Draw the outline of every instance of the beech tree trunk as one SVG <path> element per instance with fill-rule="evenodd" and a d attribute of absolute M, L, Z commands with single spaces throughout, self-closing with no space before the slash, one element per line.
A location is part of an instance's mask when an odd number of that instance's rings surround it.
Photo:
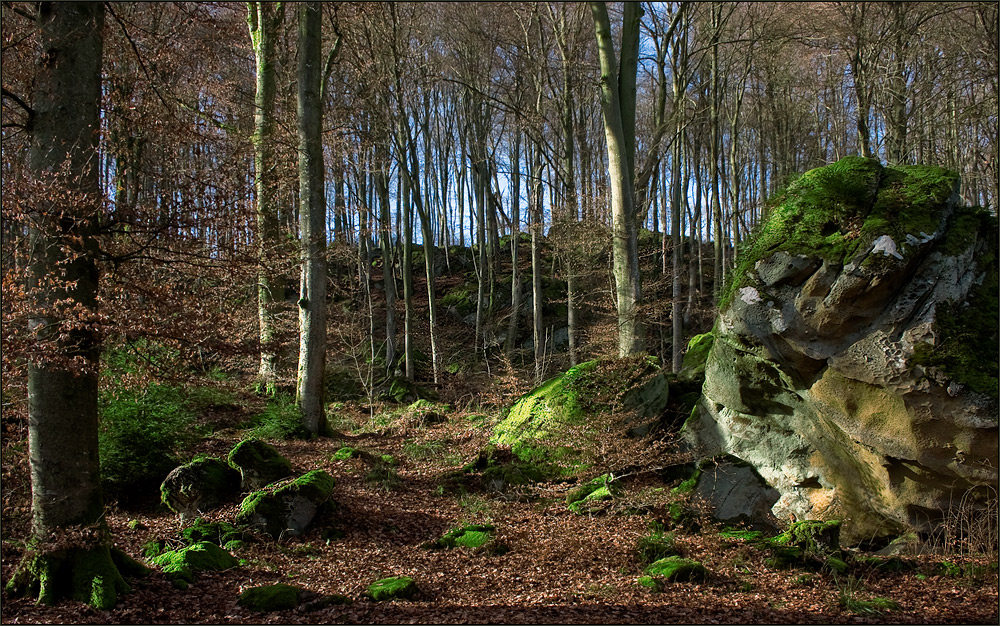
<path fill-rule="evenodd" d="M 284 276 L 275 270 L 280 244 L 280 226 L 277 203 L 277 191 L 278 179 L 274 154 L 274 116 L 276 91 L 275 68 L 275 47 L 284 13 L 283 2 L 248 2 L 248 24 L 256 63 L 255 124 L 253 137 L 254 153 L 254 184 L 257 207 L 258 245 L 258 311 L 260 347 L 260 361 L 258 373 L 258 390 L 272 397 L 276 390 L 280 347 L 277 343 L 277 315 L 284 299 Z"/>
<path fill-rule="evenodd" d="M 326 213 L 322 140 L 322 111 L 320 98 L 323 62 L 321 55 L 321 9 L 319 1 L 299 4 L 298 41 L 298 89 L 297 110 L 298 118 L 301 287 L 299 305 L 300 346 L 298 369 L 297 400 L 303 425 L 309 434 L 315 436 L 325 430 L 324 389 L 326 334 L 326 290 L 327 272 L 326 249 Z"/>
<path fill-rule="evenodd" d="M 642 352 L 645 347 L 643 326 L 638 314 L 641 293 L 632 177 L 635 145 L 634 129 L 635 119 L 635 64 L 638 54 L 631 48 L 638 45 L 638 29 L 637 3 L 626 3 L 623 20 L 622 57 L 632 60 L 618 71 L 607 9 L 603 2 L 591 2 L 601 69 L 601 97 L 608 154 L 611 191 L 613 272 L 615 280 L 619 335 L 619 356 L 626 356 Z M 623 99 L 619 87 L 623 84 L 628 88 Z"/>
<path fill-rule="evenodd" d="M 50 604 L 65 595 L 103 610 L 115 606 L 118 594 L 129 590 L 118 565 L 138 565 L 110 546 L 110 534 L 105 522 L 98 453 L 98 411 L 99 341 L 93 326 L 97 321 L 99 271 L 96 263 L 98 222 L 102 204 L 97 163 L 104 18 L 104 3 L 38 3 L 39 57 L 33 91 L 29 168 L 39 191 L 31 200 L 31 259 L 28 266 L 28 292 L 34 312 L 28 322 L 39 350 L 28 366 L 29 455 L 32 489 L 32 537 L 24 558 L 6 587 L 9 594 L 37 596 L 40 602 Z M 65 533 L 74 527 L 79 530 L 70 538 Z"/>

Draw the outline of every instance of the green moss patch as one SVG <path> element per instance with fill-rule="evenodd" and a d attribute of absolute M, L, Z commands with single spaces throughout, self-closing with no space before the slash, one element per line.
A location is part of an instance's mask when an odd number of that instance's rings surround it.
<path fill-rule="evenodd" d="M 499 446 L 509 446 L 515 455 L 524 460 L 545 461 L 562 466 L 565 474 L 572 474 L 588 463 L 587 446 L 601 433 L 616 432 L 623 437 L 636 428 L 636 422 L 655 421 L 665 412 L 669 395 L 669 386 L 658 360 L 652 357 L 637 356 L 623 359 L 601 359 L 582 363 L 547 381 L 519 399 L 510 409 L 507 416 L 494 427 L 489 443 Z M 646 433 L 645 424 L 640 424 Z"/>
<path fill-rule="evenodd" d="M 409 577 L 402 576 L 381 579 L 369 585 L 364 595 L 375 601 L 383 601 L 399 599 L 411 599 L 417 596 L 419 589 L 413 579 Z"/>
<path fill-rule="evenodd" d="M 609 501 L 622 493 L 621 483 L 609 474 L 594 478 L 570 490 L 566 496 L 566 502 L 569 509 L 575 513 L 580 514 L 592 513 L 601 509 Z"/>
<path fill-rule="evenodd" d="M 656 561 L 645 568 L 644 572 L 646 576 L 639 579 L 640 585 L 660 590 L 664 582 L 680 582 L 703 581 L 707 580 L 709 574 L 707 569 L 697 561 L 677 556 L 671 556 Z"/>
<path fill-rule="evenodd" d="M 428 547 L 447 549 L 464 547 L 465 548 L 478 549 L 486 545 L 495 538 L 495 526 L 491 524 L 472 524 L 450 530 L 437 540 L 431 543 Z"/>
<path fill-rule="evenodd" d="M 331 456 L 331 460 L 347 460 L 353 458 L 363 458 L 370 455 L 363 451 L 353 447 L 345 446 L 340 448 Z"/>
<path fill-rule="evenodd" d="M 222 571 L 238 566 L 239 562 L 236 558 L 220 547 L 208 541 L 203 541 L 176 550 L 165 552 L 153 558 L 152 562 L 159 567 L 169 579 L 179 586 L 184 587 L 189 583 L 193 583 L 197 573 L 203 571 Z"/>
<path fill-rule="evenodd" d="M 840 551 L 839 541 L 841 524 L 839 520 L 822 521 L 814 520 L 802 520 L 794 523 L 784 532 L 771 539 L 771 543 L 776 546 L 783 547 L 794 546 L 808 553 L 822 555 L 834 554 Z"/>
<path fill-rule="evenodd" d="M 705 371 L 705 366 L 715 338 L 712 332 L 696 335 L 689 340 L 687 349 L 683 357 L 682 368 L 679 377 L 687 380 L 691 380 L 704 377 Z"/>
<path fill-rule="evenodd" d="M 208 522 L 201 518 L 196 518 L 192 525 L 181 530 L 179 534 L 185 544 L 190 545 L 201 542 L 207 541 L 219 546 L 223 547 L 234 542 L 244 542 L 250 539 L 248 535 L 231 524 L 222 521 L 214 522 Z"/>
<path fill-rule="evenodd" d="M 256 612 L 269 612 L 293 609 L 299 605 L 301 601 L 302 589 L 291 585 L 281 583 L 277 584 L 249 588 L 240 594 L 237 600 L 238 605 Z"/>
<path fill-rule="evenodd" d="M 738 540 L 751 543 L 759 542 L 764 539 L 764 535 L 761 531 L 741 529 L 724 529 L 718 533 L 721 538 L 732 540 Z"/>
<path fill-rule="evenodd" d="M 236 519 L 237 524 L 249 526 L 265 532 L 275 539 L 285 536 L 294 536 L 302 534 L 311 522 L 319 507 L 329 499 L 335 485 L 335 479 L 323 470 L 313 470 L 277 488 L 255 491 L 245 498 Z"/>

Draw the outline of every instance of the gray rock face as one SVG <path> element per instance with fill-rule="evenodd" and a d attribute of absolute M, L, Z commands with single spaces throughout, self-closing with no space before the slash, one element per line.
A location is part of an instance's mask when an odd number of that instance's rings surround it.
<path fill-rule="evenodd" d="M 214 508 L 240 494 L 240 474 L 219 459 L 209 458 L 196 460 L 176 468 L 168 474 L 161 486 L 161 500 L 173 511 L 180 514 L 182 520 Z"/>
<path fill-rule="evenodd" d="M 771 508 L 781 495 L 765 483 L 752 467 L 745 463 L 739 463 L 728 460 L 722 460 L 705 467 L 699 476 L 694 495 L 712 507 L 715 518 L 725 523 L 733 524 L 749 522 L 775 529 L 779 526 L 771 513 Z"/>
<path fill-rule="evenodd" d="M 994 252 L 989 233 L 955 231 L 973 213 L 958 206 L 957 177 L 937 168 L 884 169 L 861 159 L 808 172 L 773 213 L 756 246 L 744 257 L 732 296 L 718 318 L 699 413 L 684 426 L 685 438 L 706 457 L 726 453 L 747 461 L 780 496 L 770 509 L 778 519 L 841 519 L 846 542 L 897 533 L 908 526 L 926 530 L 966 493 L 997 486 L 997 405 L 995 397 L 973 391 L 959 375 L 925 361 L 948 341 L 939 318 L 942 307 L 956 310 L 971 301 L 991 269 L 978 262 Z M 869 196 L 852 196 L 857 206 L 848 211 L 840 200 L 822 205 L 823 191 L 844 183 L 837 177 L 858 176 L 860 171 L 876 181 Z M 995 298 L 992 311 L 977 312 L 996 321 Z M 982 338 L 996 345 L 996 336 Z"/>

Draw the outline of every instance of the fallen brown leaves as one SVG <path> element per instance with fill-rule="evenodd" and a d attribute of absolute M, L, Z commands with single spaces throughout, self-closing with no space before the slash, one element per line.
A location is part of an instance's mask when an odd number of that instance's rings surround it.
<path fill-rule="evenodd" d="M 898 601 L 901 609 L 878 616 L 855 615 L 841 608 L 839 583 L 832 575 L 772 570 L 763 565 L 765 555 L 750 545 L 720 539 L 708 529 L 701 534 L 678 534 L 677 542 L 687 556 L 700 560 L 713 572 L 709 582 L 669 584 L 662 593 L 654 593 L 636 583 L 642 568 L 635 555 L 636 540 L 647 533 L 653 513 L 627 514 L 627 507 L 615 507 L 610 515 L 578 516 L 568 511 L 560 499 L 570 485 L 555 483 L 539 486 L 536 500 L 485 494 L 450 495 L 437 489 L 441 475 L 473 459 L 485 443 L 485 430 L 455 416 L 448 423 L 426 428 L 361 435 L 343 440 L 276 443 L 299 472 L 322 467 L 338 479 L 335 495 L 339 507 L 306 536 L 278 543 L 256 543 L 236 553 L 246 564 L 230 571 L 204 574 L 186 591 L 177 591 L 158 573 L 138 582 L 113 611 L 101 612 L 71 601 L 43 608 L 28 600 L 3 597 L 3 623 L 538 623 L 997 623 L 997 576 L 982 585 L 967 579 L 904 572 L 874 575 L 862 580 L 865 593 Z M 356 599 L 351 606 L 333 606 L 311 613 L 294 610 L 270 614 L 252 613 L 236 605 L 237 594 L 250 586 L 288 582 L 321 594 L 343 594 Z M 141 556 L 141 545 L 150 539 L 171 536 L 181 527 L 176 517 L 160 512 L 127 512 L 111 508 L 108 518 L 117 544 L 133 556 Z M 501 557 L 463 549 L 431 550 L 420 547 L 459 523 L 489 522 L 496 526 L 497 539 L 512 549 Z M 332 453 L 344 444 L 396 457 L 403 487 L 391 492 L 366 484 L 364 459 L 331 460 Z M 369 582 L 395 574 L 414 577 L 422 593 L 416 600 L 376 603 L 361 597 Z M 2 566 L 4 580 L 8 579 L 21 553 L 5 532 Z M 447 442 L 435 456 L 406 455 L 406 443 Z M 236 505 L 213 512 L 209 518 L 232 520 Z M 233 443 L 222 437 L 205 445 L 214 454 Z M 322 530 L 333 527 L 344 533 L 340 539 L 323 540 Z M 653 484 L 629 483 L 629 494 L 652 490 Z M 921 571 L 930 572 L 935 557 L 921 557 Z M 17 470 L 5 467 L 4 478 L 14 480 Z M 129 519 L 137 519 L 143 525 L 129 529 Z"/>

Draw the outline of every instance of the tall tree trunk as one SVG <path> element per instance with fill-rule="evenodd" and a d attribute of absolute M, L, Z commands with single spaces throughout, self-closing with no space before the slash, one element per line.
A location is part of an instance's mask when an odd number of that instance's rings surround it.
<path fill-rule="evenodd" d="M 541 145 L 531 145 L 529 172 L 530 189 L 529 204 L 531 239 L 532 295 L 532 313 L 535 374 L 535 382 L 540 383 L 544 373 L 543 318 L 542 264 L 541 255 L 541 239 L 543 234 L 542 211 L 543 190 L 541 177 L 542 173 L 542 164 Z"/>
<path fill-rule="evenodd" d="M 516 345 L 518 332 L 521 303 L 521 277 L 519 269 L 520 218 L 521 172 L 520 168 L 521 152 L 521 136 L 520 131 L 515 131 L 512 139 L 510 164 L 511 178 L 511 260 L 512 266 L 511 311 L 504 348 L 505 355 L 510 358 Z"/>
<path fill-rule="evenodd" d="M 634 160 L 635 88 L 635 64 L 625 65 L 618 72 L 607 9 L 603 2 L 591 2 L 601 69 L 601 97 L 608 154 L 611 188 L 613 273 L 615 278 L 619 332 L 619 356 L 626 356 L 644 351 L 644 332 L 638 313 L 641 296 L 632 176 Z M 631 49 L 638 44 L 638 33 L 631 30 L 638 27 L 638 3 L 626 3 L 623 21 L 622 57 L 635 61 L 637 54 Z M 623 102 L 620 87 L 624 84 L 627 88 Z M 631 127 L 631 137 L 627 131 Z"/>
<path fill-rule="evenodd" d="M 69 2 L 37 4 L 39 58 L 33 88 L 33 120 L 28 160 L 29 171 L 38 184 L 38 194 L 31 198 L 31 259 L 28 266 L 28 291 L 33 312 L 28 325 L 41 353 L 28 366 L 28 425 L 32 496 L 32 538 L 21 563 L 6 588 L 13 595 L 36 595 L 41 603 L 51 604 L 65 595 L 103 610 L 115 606 L 118 593 L 129 591 L 114 557 L 123 554 L 110 548 L 110 535 L 104 516 L 98 456 L 98 410 L 99 338 L 93 326 L 97 321 L 99 271 L 96 264 L 98 223 L 102 204 L 97 163 L 104 15 L 104 3 Z M 84 532 L 66 536 L 71 527 L 82 527 Z"/>
<path fill-rule="evenodd" d="M 326 290 L 327 272 L 326 249 L 326 213 L 322 140 L 322 105 L 320 98 L 323 63 L 321 53 L 321 2 L 305 2 L 299 5 L 298 24 L 298 88 L 297 111 L 298 118 L 300 251 L 301 271 L 299 310 L 300 344 L 298 369 L 297 400 L 303 425 L 310 435 L 318 435 L 326 430 L 324 387 L 326 335 Z"/>
<path fill-rule="evenodd" d="M 720 110 L 719 43 L 722 25 L 721 15 L 722 7 L 714 4 L 710 7 L 713 33 L 711 41 L 710 70 L 710 89 L 709 93 L 710 107 L 710 131 L 709 162 L 712 197 L 711 203 L 712 213 L 714 257 L 714 290 L 714 302 L 718 303 L 722 293 L 725 278 L 724 255 L 724 247 L 722 227 L 723 220 L 720 193 L 719 159 L 720 155 Z"/>
<path fill-rule="evenodd" d="M 412 325 L 415 317 L 414 302 L 414 292 L 412 262 L 412 213 L 411 200 L 412 190 L 409 183 L 409 177 L 405 175 L 400 167 L 401 192 L 400 214 L 397 219 L 403 222 L 403 252 L 401 266 L 402 274 L 404 305 L 404 349 L 405 377 L 412 381 L 415 376 L 415 365 L 413 351 Z M 400 158 L 401 163 L 406 159 L 404 154 Z"/>
<path fill-rule="evenodd" d="M 277 178 L 274 143 L 276 81 L 275 76 L 275 48 L 279 27 L 283 19 L 283 2 L 248 2 L 248 24 L 256 62 L 256 84 L 253 144 L 254 148 L 254 183 L 257 206 L 258 248 L 258 311 L 260 347 L 260 360 L 258 372 L 258 390 L 270 396 L 275 394 L 280 350 L 277 340 L 277 320 L 284 298 L 284 275 L 276 269 L 281 242 L 277 200 Z"/>
<path fill-rule="evenodd" d="M 379 204 L 379 219 L 380 239 L 383 261 L 383 282 L 385 294 L 385 359 L 386 373 L 391 376 L 395 368 L 396 355 L 396 316 L 395 307 L 397 294 L 394 273 L 395 258 L 390 215 L 390 199 L 386 172 L 384 168 L 384 164 L 380 164 L 372 176 Z"/>

